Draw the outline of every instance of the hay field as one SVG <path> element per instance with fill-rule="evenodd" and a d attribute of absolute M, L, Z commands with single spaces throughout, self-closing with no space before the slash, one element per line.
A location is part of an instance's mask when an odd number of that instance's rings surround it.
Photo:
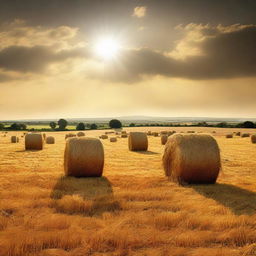
<path fill-rule="evenodd" d="M 46 133 L 54 136 L 56 144 L 48 145 L 41 151 L 24 151 L 24 138 L 21 138 L 19 143 L 10 143 L 10 135 L 21 135 L 17 132 L 9 132 L 6 138 L 0 133 L 0 256 L 65 256 L 106 255 L 123 256 L 132 255 L 169 256 L 221 256 L 256 255 L 256 144 L 252 144 L 249 138 L 235 137 L 231 139 L 225 139 L 225 133 L 232 133 L 233 129 L 202 128 L 146 127 L 148 128 L 127 128 L 126 131 L 150 131 L 172 130 L 181 131 L 194 130 L 207 132 L 216 131 L 216 138 L 221 150 L 223 170 L 216 185 L 193 185 L 182 187 L 167 180 L 164 176 L 161 159 L 164 148 L 159 137 L 149 136 L 149 152 L 128 152 L 128 138 L 121 138 L 115 144 L 103 139 L 105 158 L 104 178 L 78 178 L 64 177 L 63 159 L 66 132 Z M 86 136 L 98 137 L 106 131 L 86 131 Z"/>

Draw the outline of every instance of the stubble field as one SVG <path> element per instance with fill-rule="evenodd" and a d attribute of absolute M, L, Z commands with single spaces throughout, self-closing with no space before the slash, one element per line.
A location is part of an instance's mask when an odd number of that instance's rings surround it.
<path fill-rule="evenodd" d="M 10 136 L 23 134 L 16 132 L 9 132 L 5 138 L 0 133 L 0 256 L 62 256 L 107 255 L 124 256 L 128 255 L 175 256 L 221 256 L 256 255 L 256 144 L 252 144 L 249 138 L 236 137 L 227 140 L 224 135 L 234 129 L 200 128 L 129 128 L 125 130 L 148 131 L 174 130 L 179 131 L 195 130 L 206 132 L 216 131 L 215 137 L 221 149 L 222 170 L 216 185 L 192 185 L 182 187 L 168 180 L 164 175 L 161 159 L 164 148 L 160 142 L 160 137 L 149 137 L 149 152 L 129 152 L 126 138 L 119 138 L 115 144 L 103 139 L 105 153 L 105 166 L 102 178 L 80 178 L 64 177 L 63 160 L 66 132 L 45 133 L 55 137 L 56 145 L 46 145 L 42 151 L 25 151 L 23 137 L 18 144 L 10 143 Z M 99 130 L 86 132 L 86 136 L 97 137 L 104 132 Z M 245 130 L 252 133 L 254 130 Z"/>

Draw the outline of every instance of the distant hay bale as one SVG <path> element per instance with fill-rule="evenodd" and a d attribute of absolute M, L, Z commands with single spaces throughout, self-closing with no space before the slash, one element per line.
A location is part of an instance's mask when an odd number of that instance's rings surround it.
<path fill-rule="evenodd" d="M 161 131 L 160 134 L 163 135 L 167 135 L 168 133 L 168 131 Z"/>
<path fill-rule="evenodd" d="M 49 144 L 55 144 L 55 138 L 52 136 L 47 136 L 46 139 L 46 143 Z"/>
<path fill-rule="evenodd" d="M 76 137 L 76 135 L 71 133 L 69 133 L 65 135 L 65 139 L 69 138 Z"/>
<path fill-rule="evenodd" d="M 121 134 L 127 134 L 127 131 L 123 130 L 122 132 L 121 130 Z"/>
<path fill-rule="evenodd" d="M 213 134 L 217 133 L 215 132 L 217 131 L 212 131 Z"/>
<path fill-rule="evenodd" d="M 195 133 L 195 131 L 189 130 L 191 131 L 187 131 L 187 133 Z"/>
<path fill-rule="evenodd" d="M 244 133 L 240 136 L 243 138 L 246 137 L 250 137 L 250 134 L 248 133 Z"/>
<path fill-rule="evenodd" d="M 125 133 L 123 134 L 121 134 L 121 138 L 127 138 L 129 136 Z"/>
<path fill-rule="evenodd" d="M 151 134 L 155 137 L 158 137 L 159 135 L 159 133 L 158 132 L 154 132 Z"/>
<path fill-rule="evenodd" d="M 77 135 L 77 137 L 80 137 L 85 136 L 85 133 L 83 132 L 78 132 Z"/>
<path fill-rule="evenodd" d="M 116 142 L 117 140 L 117 138 L 115 137 L 111 137 L 110 140 L 110 142 Z"/>
<path fill-rule="evenodd" d="M 64 154 L 64 168 L 66 176 L 85 177 L 97 177 L 102 176 L 103 169 L 104 163 L 104 151 L 102 143 L 99 139 L 93 138 L 79 137 L 81 138 L 71 138 L 66 141 L 65 153 Z"/>
<path fill-rule="evenodd" d="M 221 168 L 220 150 L 216 141 L 211 135 L 203 134 L 175 134 L 169 138 L 165 146 L 165 151 L 163 157 L 163 165 L 165 172 L 166 176 L 169 176 L 172 180 L 177 182 L 181 184 L 184 183 L 215 183 Z"/>
<path fill-rule="evenodd" d="M 19 138 L 16 136 L 11 136 L 11 143 L 18 143 L 19 142 Z"/>
<path fill-rule="evenodd" d="M 142 132 L 130 132 L 128 140 L 128 146 L 130 151 L 147 151 L 148 147 L 148 139 L 146 133 Z"/>
<path fill-rule="evenodd" d="M 256 134 L 253 134 L 251 137 L 251 141 L 252 143 L 256 143 Z"/>
<path fill-rule="evenodd" d="M 108 134 L 114 134 L 116 132 L 112 131 L 107 131 L 105 132 L 106 136 Z"/>
<path fill-rule="evenodd" d="M 164 134 L 165 135 L 161 135 L 161 144 L 164 145 L 165 145 L 168 139 L 168 135 Z"/>
<path fill-rule="evenodd" d="M 236 132 L 236 136 L 241 136 L 241 132 Z"/>
<path fill-rule="evenodd" d="M 108 139 L 108 135 L 103 134 L 102 136 L 101 134 L 101 139 Z"/>
<path fill-rule="evenodd" d="M 228 134 L 227 133 L 226 138 L 233 138 L 233 134 Z"/>
<path fill-rule="evenodd" d="M 43 148 L 43 138 L 42 134 L 36 133 L 29 133 L 25 135 L 25 149 L 28 150 L 42 150 Z"/>
<path fill-rule="evenodd" d="M 152 135 L 152 133 L 153 132 L 149 131 L 148 130 L 147 135 L 151 136 L 149 135 Z"/>
<path fill-rule="evenodd" d="M 173 131 L 168 131 L 167 136 L 168 134 L 168 137 L 177 132 Z"/>

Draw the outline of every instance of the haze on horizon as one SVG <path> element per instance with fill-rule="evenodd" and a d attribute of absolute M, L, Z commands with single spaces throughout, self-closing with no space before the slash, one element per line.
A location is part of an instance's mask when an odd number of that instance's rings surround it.
<path fill-rule="evenodd" d="M 256 2 L 252 0 L 217 1 L 203 0 L 117 0 L 99 1 L 79 0 L 75 1 L 63 0 L 30 0 L 16 1 L 0 0 L 0 80 L 1 92 L 0 96 L 1 120 L 37 118 L 127 116 L 136 115 L 170 117 L 255 117 L 256 103 L 255 99 L 256 89 L 256 15 Z"/>

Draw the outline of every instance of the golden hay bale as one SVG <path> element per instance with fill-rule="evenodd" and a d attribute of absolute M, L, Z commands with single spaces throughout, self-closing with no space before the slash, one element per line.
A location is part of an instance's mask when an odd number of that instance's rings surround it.
<path fill-rule="evenodd" d="M 148 139 L 146 133 L 142 132 L 130 132 L 128 140 L 128 146 L 130 151 L 147 151 L 148 147 Z"/>
<path fill-rule="evenodd" d="M 165 145 L 168 139 L 168 135 L 164 134 L 165 135 L 161 135 L 161 144 L 164 145 Z"/>
<path fill-rule="evenodd" d="M 71 133 L 69 133 L 65 135 L 65 139 L 69 138 L 76 137 L 76 135 Z"/>
<path fill-rule="evenodd" d="M 215 183 L 221 168 L 220 150 L 216 141 L 211 135 L 205 134 L 175 134 L 169 138 L 165 146 L 165 151 L 163 157 L 163 165 L 165 172 L 166 176 L 169 176 L 173 180 L 179 183 Z"/>
<path fill-rule="evenodd" d="M 168 131 L 167 135 L 170 136 L 175 133 L 177 132 L 173 131 Z"/>
<path fill-rule="evenodd" d="M 116 142 L 117 140 L 117 138 L 115 137 L 111 137 L 110 140 L 110 142 Z"/>
<path fill-rule="evenodd" d="M 28 150 L 42 150 L 43 148 L 43 138 L 42 134 L 36 133 L 29 133 L 25 135 L 25 149 Z"/>
<path fill-rule="evenodd" d="M 11 136 L 11 143 L 18 143 L 19 142 L 19 138 L 16 136 Z"/>
<path fill-rule="evenodd" d="M 83 132 L 78 132 L 77 135 L 77 137 L 80 137 L 85 136 L 85 133 Z"/>
<path fill-rule="evenodd" d="M 152 133 L 154 137 L 158 137 L 159 136 L 158 132 L 154 132 Z"/>
<path fill-rule="evenodd" d="M 195 131 L 187 131 L 187 133 L 195 133 Z"/>
<path fill-rule="evenodd" d="M 248 133 L 244 133 L 240 136 L 244 138 L 245 137 L 250 137 L 250 134 Z"/>
<path fill-rule="evenodd" d="M 228 134 L 227 133 L 226 138 L 233 138 L 233 134 Z"/>
<path fill-rule="evenodd" d="M 161 131 L 160 133 L 161 135 L 165 135 L 168 134 L 168 131 Z"/>
<path fill-rule="evenodd" d="M 148 130 L 147 135 L 151 136 L 149 135 L 152 135 L 152 133 L 153 132 L 149 131 Z"/>
<path fill-rule="evenodd" d="M 64 155 L 64 168 L 66 176 L 85 177 L 97 177 L 102 176 L 103 169 L 104 163 L 104 151 L 102 143 L 99 139 L 93 138 L 79 137 L 81 138 L 71 138 L 66 141 L 66 145 Z"/>
<path fill-rule="evenodd" d="M 108 139 L 108 135 L 103 134 L 102 136 L 101 134 L 101 139 Z"/>
<path fill-rule="evenodd" d="M 121 138 L 127 138 L 129 136 L 126 134 L 121 134 Z"/>
<path fill-rule="evenodd" d="M 251 141 L 252 143 L 256 143 L 256 134 L 253 134 L 251 137 Z"/>
<path fill-rule="evenodd" d="M 236 136 L 241 136 L 241 132 L 236 132 Z"/>
<path fill-rule="evenodd" d="M 55 144 L 55 138 L 52 136 L 47 136 L 46 139 L 46 143 L 49 144 Z"/>
<path fill-rule="evenodd" d="M 128 133 L 124 130 L 125 131 L 121 131 L 121 134 L 126 134 Z"/>

